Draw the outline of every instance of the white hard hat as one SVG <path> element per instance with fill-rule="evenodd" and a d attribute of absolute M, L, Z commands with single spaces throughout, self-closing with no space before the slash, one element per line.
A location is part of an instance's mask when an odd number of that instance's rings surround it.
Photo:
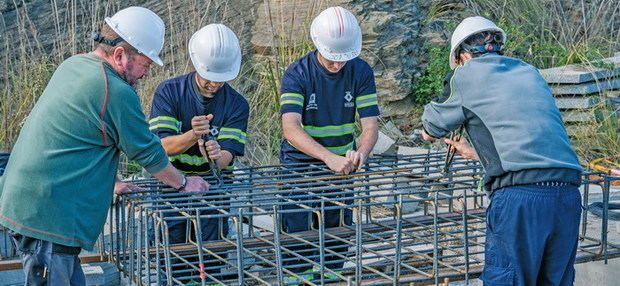
<path fill-rule="evenodd" d="M 142 7 L 138 7 L 132 6 L 119 11 L 111 17 L 106 17 L 105 22 L 125 41 L 141 53 L 148 57 L 154 62 L 163 67 L 163 63 L 159 56 L 164 44 L 165 27 L 164 23 L 160 17 L 150 10 Z"/>
<path fill-rule="evenodd" d="M 311 25 L 311 37 L 314 44 L 321 55 L 325 58 L 332 61 L 344 62 L 352 59 L 358 56 L 361 52 L 362 36 L 361 30 L 355 17 L 352 13 L 341 7 L 337 6 L 328 8 L 320 13 L 313 21 Z"/>
<path fill-rule="evenodd" d="M 201 77 L 210 81 L 219 82 L 224 82 L 232 80 L 238 76 L 241 63 L 241 52 L 238 39 L 233 31 L 223 24 L 209 24 L 194 33 L 189 42 L 188 46 L 190 57 L 195 69 Z"/>
<path fill-rule="evenodd" d="M 502 36 L 502 43 L 506 43 L 506 33 L 502 29 L 498 27 L 491 21 L 483 17 L 479 16 L 469 17 L 465 19 L 457 26 L 452 35 L 451 40 L 451 48 L 449 61 L 451 69 L 455 69 L 457 66 L 455 55 L 456 51 L 463 42 L 469 37 L 475 34 L 485 31 L 496 31 L 501 32 Z"/>

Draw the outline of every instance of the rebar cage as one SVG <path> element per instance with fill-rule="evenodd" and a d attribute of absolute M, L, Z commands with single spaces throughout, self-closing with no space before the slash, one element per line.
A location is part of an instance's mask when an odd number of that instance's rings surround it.
<path fill-rule="evenodd" d="M 135 184 L 145 188 L 118 197 L 110 211 L 110 223 L 100 244 L 123 273 L 140 285 L 293 285 L 354 284 L 358 285 L 435 284 L 449 280 L 467 280 L 478 276 L 482 270 L 484 259 L 485 207 L 489 201 L 479 185 L 483 167 L 477 162 L 456 157 L 448 169 L 444 152 L 417 155 L 377 156 L 370 159 L 360 171 L 347 175 L 336 175 L 321 165 L 277 165 L 237 169 L 227 174 L 220 180 L 208 175 L 203 177 L 212 184 L 210 190 L 199 193 L 177 193 L 154 179 L 133 180 Z M 577 262 L 604 259 L 620 256 L 620 247 L 608 240 L 606 210 L 601 219 L 589 217 L 587 210 L 583 212 L 580 244 Z M 611 181 L 620 179 L 601 173 L 586 173 L 583 182 L 584 205 L 587 207 L 589 192 L 601 192 L 604 204 L 608 204 Z M 293 229 L 287 220 L 295 221 L 302 229 Z M 600 225 L 597 229 L 587 226 Z"/>

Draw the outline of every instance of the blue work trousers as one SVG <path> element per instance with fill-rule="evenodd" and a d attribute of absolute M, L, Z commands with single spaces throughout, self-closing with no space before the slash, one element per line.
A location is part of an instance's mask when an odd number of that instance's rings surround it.
<path fill-rule="evenodd" d="M 485 285 L 572 285 L 575 277 L 574 265 L 578 239 L 578 231 L 581 212 L 581 199 L 578 187 L 571 185 L 557 185 L 557 183 L 545 183 L 501 188 L 494 192 L 486 214 L 487 220 L 487 229 L 485 251 L 485 264 L 481 278 Z"/>
<path fill-rule="evenodd" d="M 48 285 L 52 286 L 59 285 L 83 286 L 86 285 L 85 276 L 82 270 L 78 256 L 81 249 L 78 247 L 70 247 L 57 244 L 47 241 L 29 237 L 10 231 L 9 233 L 16 249 L 22 260 L 25 279 L 25 285 Z"/>

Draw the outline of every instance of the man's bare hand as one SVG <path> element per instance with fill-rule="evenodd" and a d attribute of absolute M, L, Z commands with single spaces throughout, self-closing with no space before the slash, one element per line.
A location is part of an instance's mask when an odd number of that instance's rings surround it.
<path fill-rule="evenodd" d="M 422 138 L 427 141 L 432 141 L 438 139 L 436 138 L 431 136 L 424 130 L 422 130 Z"/>
<path fill-rule="evenodd" d="M 333 154 L 335 155 L 329 157 L 325 162 L 328 167 L 333 171 L 338 174 L 347 174 L 351 173 L 354 169 L 354 166 L 353 161 L 346 157 L 337 155 Z"/>
<path fill-rule="evenodd" d="M 345 157 L 349 158 L 352 162 L 354 170 L 355 171 L 359 170 L 364 164 L 366 160 L 366 156 L 361 152 L 356 151 L 352 150 L 348 150 Z"/>
<path fill-rule="evenodd" d="M 187 181 L 186 186 L 183 190 L 183 192 L 203 192 L 209 190 L 209 184 L 200 177 L 198 176 L 190 176 L 185 178 Z"/>
<path fill-rule="evenodd" d="M 116 181 L 115 184 L 114 189 L 114 193 L 118 195 L 122 195 L 122 194 L 133 191 L 140 191 L 145 190 L 145 189 L 136 185 L 120 181 Z"/>
<path fill-rule="evenodd" d="M 204 143 L 205 149 L 208 155 L 209 159 L 216 161 L 222 157 L 221 149 L 219 143 L 215 140 L 210 140 Z M 200 145 L 200 140 L 199 143 Z"/>
<path fill-rule="evenodd" d="M 192 118 L 191 122 L 192 128 L 193 133 L 196 140 L 200 138 L 209 132 L 210 124 L 211 119 L 212 121 L 213 115 L 211 114 L 208 115 L 196 116 Z"/>
<path fill-rule="evenodd" d="M 458 140 L 444 139 L 444 143 L 451 145 L 455 148 L 457 153 L 458 153 L 466 159 L 479 160 L 479 158 L 474 148 L 471 146 L 466 138 L 461 136 Z"/>

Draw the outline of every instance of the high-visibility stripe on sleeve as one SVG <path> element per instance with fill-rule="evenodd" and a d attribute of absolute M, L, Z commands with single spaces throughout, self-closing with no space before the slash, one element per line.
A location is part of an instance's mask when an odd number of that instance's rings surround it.
<path fill-rule="evenodd" d="M 242 144 L 246 144 L 246 133 L 239 129 L 233 128 L 223 127 L 219 129 L 219 134 L 217 138 L 218 140 L 223 139 L 232 139 L 237 141 Z"/>
<path fill-rule="evenodd" d="M 356 106 L 358 109 L 361 108 L 373 105 L 377 105 L 378 103 L 378 101 L 376 93 L 372 93 L 374 94 L 363 95 L 365 96 L 360 96 L 356 98 Z"/>
<path fill-rule="evenodd" d="M 160 128 L 165 128 L 173 130 L 178 133 L 179 131 L 180 133 L 180 128 L 181 122 L 172 117 L 166 116 L 159 116 L 152 118 L 149 122 L 149 128 L 150 130 L 154 130 Z"/>
<path fill-rule="evenodd" d="M 280 98 L 280 106 L 287 104 L 293 104 L 303 106 L 304 99 L 303 95 L 295 93 L 283 93 Z"/>

